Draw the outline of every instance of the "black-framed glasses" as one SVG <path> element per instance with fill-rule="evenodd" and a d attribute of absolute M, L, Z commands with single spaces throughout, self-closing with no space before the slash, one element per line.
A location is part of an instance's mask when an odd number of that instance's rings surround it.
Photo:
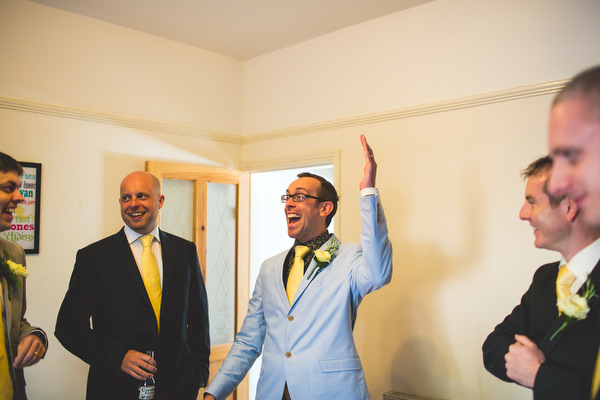
<path fill-rule="evenodd" d="M 324 199 L 306 194 L 300 193 L 295 193 L 297 194 L 289 195 L 282 195 L 281 197 L 281 201 L 282 203 L 286 203 L 288 199 L 292 199 L 295 203 L 303 202 L 308 198 L 312 198 L 321 201 L 325 201 Z"/>

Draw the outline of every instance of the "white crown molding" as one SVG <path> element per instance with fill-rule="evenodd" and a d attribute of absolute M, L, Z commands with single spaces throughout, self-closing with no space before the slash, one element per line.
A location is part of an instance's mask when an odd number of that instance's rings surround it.
<path fill-rule="evenodd" d="M 546 83 L 528 85 L 500 91 L 486 93 L 478 95 L 409 107 L 388 111 L 311 124 L 244 136 L 243 143 L 253 143 L 306 134 L 315 132 L 370 124 L 419 116 L 476 107 L 480 106 L 557 93 L 570 80 L 560 80 Z"/>
<path fill-rule="evenodd" d="M 196 137 L 209 140 L 239 144 L 242 144 L 242 137 L 238 135 L 221 132 L 195 128 L 154 121 L 100 113 L 89 111 L 35 102 L 4 97 L 0 97 L 0 108 L 52 116 L 56 117 L 73 119 L 106 124 L 170 134 Z"/>
<path fill-rule="evenodd" d="M 244 144 L 261 142 L 317 132 L 348 127 L 357 126 L 457 110 L 557 93 L 569 80 L 559 80 L 555 81 L 518 87 L 510 89 L 409 107 L 311 124 L 247 135 L 239 135 L 135 118 L 105 114 L 96 112 L 40 103 L 12 98 L 0 97 L 0 108 L 59 117 L 107 124 L 170 134 L 196 137 L 203 139 L 236 144 Z"/>

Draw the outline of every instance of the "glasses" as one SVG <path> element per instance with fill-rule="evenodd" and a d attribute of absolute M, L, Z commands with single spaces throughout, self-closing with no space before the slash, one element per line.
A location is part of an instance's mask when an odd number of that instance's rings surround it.
<path fill-rule="evenodd" d="M 295 203 L 303 202 L 307 199 L 305 198 L 311 198 L 316 199 L 320 201 L 325 201 L 324 199 L 306 194 L 300 193 L 295 193 L 297 194 L 289 195 L 282 195 L 281 197 L 281 201 L 282 203 L 286 203 L 288 199 L 292 199 Z"/>

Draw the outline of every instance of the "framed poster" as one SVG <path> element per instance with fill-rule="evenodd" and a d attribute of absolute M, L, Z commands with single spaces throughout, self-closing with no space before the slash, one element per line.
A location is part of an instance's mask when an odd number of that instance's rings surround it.
<path fill-rule="evenodd" d="M 24 198 L 24 202 L 18 205 L 16 211 L 13 215 L 13 219 L 11 229 L 1 233 L 4 238 L 18 244 L 24 249 L 26 254 L 39 254 L 40 211 L 41 177 L 41 163 L 19 162 L 23 169 L 23 174 L 21 177 L 21 185 L 20 192 Z"/>

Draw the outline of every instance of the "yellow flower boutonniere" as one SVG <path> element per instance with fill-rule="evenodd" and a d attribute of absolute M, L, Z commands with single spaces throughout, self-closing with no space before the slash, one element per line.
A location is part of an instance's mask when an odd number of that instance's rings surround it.
<path fill-rule="evenodd" d="M 585 287 L 581 295 L 573 294 L 563 299 L 557 299 L 557 306 L 561 316 L 564 321 L 558 330 L 550 337 L 550 342 L 554 339 L 556 335 L 569 325 L 585 319 L 590 310 L 588 303 L 592 298 L 596 297 L 595 288 L 589 276 L 585 283 Z"/>
<path fill-rule="evenodd" d="M 322 269 L 328 266 L 335 255 L 340 246 L 340 242 L 334 239 L 327 248 L 326 250 L 318 249 L 314 251 L 314 256 L 316 264 L 311 271 L 307 279 L 310 279 L 316 268 Z"/>
<path fill-rule="evenodd" d="M 15 286 L 21 288 L 22 285 L 19 277 L 26 277 L 29 275 L 28 272 L 24 266 L 15 262 L 11 260 L 7 250 L 3 248 L 3 254 L 0 258 L 0 275 L 6 279 L 8 287 L 8 296 L 10 300 L 12 290 Z"/>

